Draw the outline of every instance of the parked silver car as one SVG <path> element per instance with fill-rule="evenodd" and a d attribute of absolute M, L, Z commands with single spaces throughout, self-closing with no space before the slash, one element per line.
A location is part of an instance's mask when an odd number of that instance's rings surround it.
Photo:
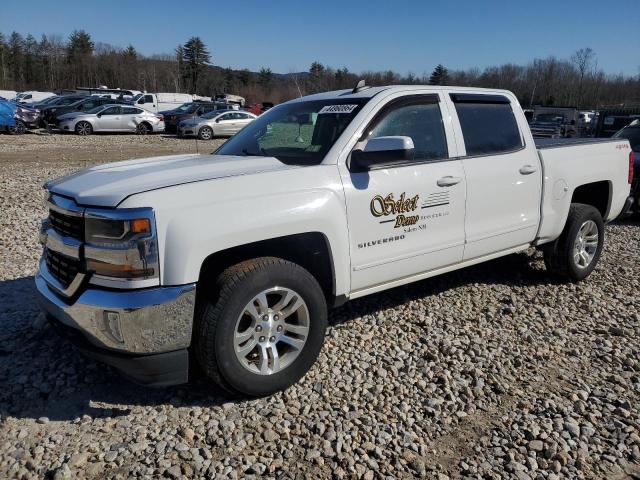
<path fill-rule="evenodd" d="M 165 131 L 165 126 L 163 117 L 140 108 L 127 105 L 118 105 L 106 104 L 84 112 L 74 112 L 62 115 L 58 119 L 58 128 L 63 131 L 73 131 L 79 135 L 89 135 L 95 132 L 135 132 L 142 134 L 161 132 Z"/>
<path fill-rule="evenodd" d="M 178 136 L 196 136 L 203 140 L 209 140 L 217 136 L 231 136 L 235 134 L 247 125 L 257 118 L 254 114 L 242 111 L 223 111 L 218 110 L 207 113 L 201 116 L 182 121 L 178 126 Z"/>

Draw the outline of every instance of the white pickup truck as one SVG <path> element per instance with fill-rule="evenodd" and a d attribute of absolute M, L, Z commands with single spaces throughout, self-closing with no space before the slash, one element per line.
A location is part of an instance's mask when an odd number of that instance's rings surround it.
<path fill-rule="evenodd" d="M 425 86 L 359 87 L 304 97 L 273 107 L 210 155 L 184 155 L 135 160 L 95 166 L 46 184 L 49 212 L 39 235 L 45 251 L 35 280 L 46 315 L 87 354 L 111 365 L 138 382 L 157 386 L 187 382 L 190 363 L 197 363 L 206 376 L 225 389 L 248 396 L 262 396 L 285 388 L 301 378 L 314 362 L 324 342 L 328 306 L 534 247 L 542 248 L 549 271 L 576 282 L 588 276 L 598 262 L 604 239 L 604 223 L 616 218 L 628 207 L 633 157 L 627 140 L 551 141 L 536 147 L 517 99 L 509 91 Z"/>

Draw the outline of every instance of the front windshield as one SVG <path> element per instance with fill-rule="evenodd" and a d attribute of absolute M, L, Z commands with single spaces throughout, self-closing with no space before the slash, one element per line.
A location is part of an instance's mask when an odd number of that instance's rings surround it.
<path fill-rule="evenodd" d="M 634 126 L 632 127 L 626 127 L 617 132 L 613 136 L 613 138 L 620 138 L 629 140 L 631 147 L 634 152 L 640 152 L 640 126 Z"/>
<path fill-rule="evenodd" d="M 54 96 L 52 97 L 50 97 L 40 102 L 41 105 L 45 105 L 56 104 L 62 100 L 62 97 Z"/>
<path fill-rule="evenodd" d="M 198 104 L 192 103 L 186 103 L 175 109 L 176 111 L 184 113 L 193 113 L 198 108 Z"/>
<path fill-rule="evenodd" d="M 540 114 L 536 117 L 536 121 L 543 122 L 555 122 L 560 123 L 564 121 L 564 116 L 556 114 Z"/>
<path fill-rule="evenodd" d="M 136 103 L 138 99 L 140 99 L 143 95 L 144 94 L 140 93 L 133 96 L 132 101 L 134 103 Z"/>
<path fill-rule="evenodd" d="M 287 103 L 271 109 L 251 123 L 219 148 L 215 153 L 220 155 L 265 156 L 275 157 L 284 162 L 314 164 L 322 162 L 326 154 L 356 115 L 368 99 L 352 99 L 346 100 L 329 99 L 325 100 L 315 100 Z"/>

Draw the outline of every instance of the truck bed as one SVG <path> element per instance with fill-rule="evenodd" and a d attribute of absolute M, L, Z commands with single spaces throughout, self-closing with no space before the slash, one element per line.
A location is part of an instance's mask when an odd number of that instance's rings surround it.
<path fill-rule="evenodd" d="M 575 146 L 579 145 L 603 143 L 620 141 L 620 139 L 606 138 L 538 138 L 534 140 L 535 144 L 538 149 L 555 148 L 566 146 Z"/>

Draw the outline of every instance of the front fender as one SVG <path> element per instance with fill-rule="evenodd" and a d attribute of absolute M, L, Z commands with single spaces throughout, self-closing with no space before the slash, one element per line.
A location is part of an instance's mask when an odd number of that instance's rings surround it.
<path fill-rule="evenodd" d="M 321 232 L 328 241 L 334 275 L 336 295 L 347 294 L 350 286 L 348 234 L 343 190 L 335 165 L 320 165 L 283 171 L 269 172 L 186 184 L 138 194 L 125 200 L 121 207 L 150 206 L 155 210 L 159 242 L 161 281 L 162 285 L 178 285 L 196 282 L 203 262 L 209 255 L 234 247 L 285 236 L 311 232 Z"/>

